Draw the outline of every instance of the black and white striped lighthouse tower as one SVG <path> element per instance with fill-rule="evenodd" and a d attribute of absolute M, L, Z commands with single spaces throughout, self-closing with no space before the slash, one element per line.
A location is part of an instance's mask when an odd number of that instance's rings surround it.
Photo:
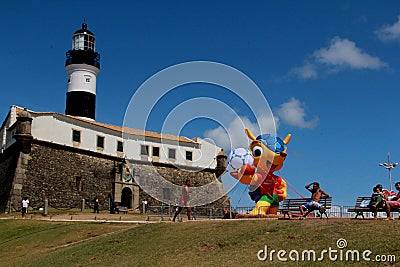
<path fill-rule="evenodd" d="M 65 113 L 68 115 L 76 116 L 92 120 L 95 120 L 96 92 L 96 77 L 100 70 L 100 55 L 95 50 L 95 37 L 93 33 L 87 29 L 87 24 L 83 22 L 82 28 L 74 32 L 72 36 L 72 50 L 67 51 L 65 69 L 68 76 L 68 88 L 66 100 L 66 109 Z"/>

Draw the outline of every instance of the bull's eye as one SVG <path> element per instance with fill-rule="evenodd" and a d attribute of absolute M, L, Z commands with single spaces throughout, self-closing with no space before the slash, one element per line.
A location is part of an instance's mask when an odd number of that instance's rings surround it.
<path fill-rule="evenodd" d="M 262 155 L 263 151 L 262 147 L 258 146 L 254 146 L 256 147 L 253 147 L 252 152 L 254 157 L 258 157 Z"/>

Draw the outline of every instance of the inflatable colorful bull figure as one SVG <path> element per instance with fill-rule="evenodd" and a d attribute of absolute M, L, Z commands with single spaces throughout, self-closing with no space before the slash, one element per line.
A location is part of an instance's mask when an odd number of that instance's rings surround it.
<path fill-rule="evenodd" d="M 228 165 L 234 170 L 229 174 L 242 183 L 249 185 L 250 196 L 256 203 L 255 207 L 246 215 L 241 214 L 242 217 L 256 217 L 263 216 L 267 214 L 276 214 L 279 202 L 286 198 L 287 188 L 285 180 L 272 173 L 281 169 L 287 154 L 287 145 L 290 141 L 291 135 L 287 135 L 284 140 L 271 134 L 263 134 L 257 137 L 252 134 L 249 129 L 245 129 L 246 134 L 252 141 L 248 150 L 243 148 L 238 148 L 232 151 L 229 156 Z"/>

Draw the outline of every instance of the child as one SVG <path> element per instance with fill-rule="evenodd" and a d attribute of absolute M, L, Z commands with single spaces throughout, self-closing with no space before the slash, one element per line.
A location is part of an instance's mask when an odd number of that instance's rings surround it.
<path fill-rule="evenodd" d="M 371 200 L 369 204 L 369 206 L 372 211 L 374 215 L 374 219 L 377 219 L 377 209 L 380 208 L 384 208 L 386 207 L 386 203 L 384 194 L 383 193 L 380 189 L 379 187 L 375 186 L 373 189 L 373 193 L 371 196 Z"/>

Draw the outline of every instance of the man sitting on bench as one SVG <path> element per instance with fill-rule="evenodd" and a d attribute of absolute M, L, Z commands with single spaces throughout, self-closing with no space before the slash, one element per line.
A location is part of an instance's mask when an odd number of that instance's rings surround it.
<path fill-rule="evenodd" d="M 320 189 L 319 184 L 318 182 L 313 182 L 311 183 L 306 185 L 305 188 L 312 193 L 311 199 L 309 202 L 302 204 L 299 208 L 301 213 L 303 217 L 306 217 L 311 211 L 319 209 L 317 210 L 323 211 L 324 207 L 319 202 L 322 196 L 323 197 L 329 197 L 329 196 L 324 190 Z M 312 189 L 311 185 L 313 185 Z"/>

